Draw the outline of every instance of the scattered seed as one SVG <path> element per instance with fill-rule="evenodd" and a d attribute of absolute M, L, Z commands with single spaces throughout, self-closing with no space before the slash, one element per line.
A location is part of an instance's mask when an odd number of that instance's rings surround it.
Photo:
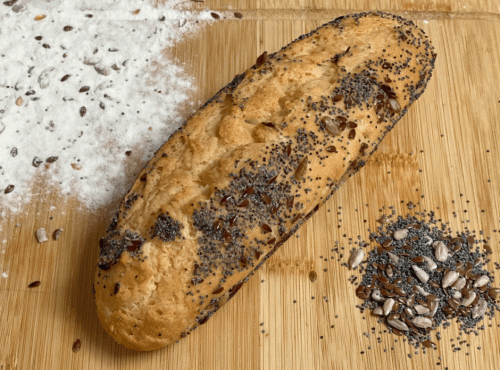
<path fill-rule="evenodd" d="M 84 117 L 85 116 L 87 111 L 86 108 L 87 107 L 82 106 L 79 111 L 81 117 Z"/>
<path fill-rule="evenodd" d="M 351 270 L 358 266 L 361 262 L 365 255 L 365 252 L 361 249 L 355 249 L 351 254 L 350 258 L 348 263 Z"/>
<path fill-rule="evenodd" d="M 131 12 L 133 13 L 131 14 L 136 15 L 140 13 L 140 9 L 137 9 Z"/>
<path fill-rule="evenodd" d="M 66 32 L 72 31 L 73 29 L 73 27 L 68 25 L 66 26 L 62 29 Z"/>
<path fill-rule="evenodd" d="M 90 90 L 90 87 L 88 86 L 84 86 L 80 88 L 79 92 L 82 93 L 86 92 Z"/>
<path fill-rule="evenodd" d="M 423 283 L 427 283 L 427 282 L 429 279 L 429 275 L 423 270 L 417 266 L 416 265 L 412 265 L 412 267 L 414 271 L 417 278 Z"/>
<path fill-rule="evenodd" d="M 411 320 L 411 323 L 415 326 L 419 328 L 425 329 L 432 326 L 432 320 L 426 317 L 421 316 L 417 316 Z"/>
<path fill-rule="evenodd" d="M 311 282 L 315 282 L 317 279 L 317 273 L 314 271 L 310 271 L 309 276 L 309 278 Z"/>
<path fill-rule="evenodd" d="M 455 283 L 459 277 L 459 274 L 455 271 L 450 271 L 443 277 L 442 284 L 443 289 L 448 287 Z"/>
<path fill-rule="evenodd" d="M 35 167 L 39 167 L 40 164 L 43 163 L 43 160 L 38 157 L 35 156 L 32 161 L 32 165 Z"/>
<path fill-rule="evenodd" d="M 36 237 L 39 243 L 43 243 L 47 241 L 48 241 L 47 233 L 45 229 L 43 228 L 38 228 L 36 232 Z"/>
<path fill-rule="evenodd" d="M 83 167 L 79 164 L 75 163 L 71 163 L 71 167 L 76 170 L 81 170 L 82 168 Z"/>
<path fill-rule="evenodd" d="M 437 265 L 430 257 L 424 256 L 423 257 L 423 258 L 426 264 L 427 269 L 431 271 L 433 271 L 437 269 Z"/>
<path fill-rule="evenodd" d="M 18 106 L 21 106 L 23 102 L 23 101 L 22 97 L 18 97 L 16 100 L 15 104 Z"/>
<path fill-rule="evenodd" d="M 488 307 L 487 302 L 483 299 L 479 299 L 478 303 L 476 304 L 472 310 L 472 318 L 475 319 L 481 317 L 483 317 Z"/>
<path fill-rule="evenodd" d="M 78 339 L 73 343 L 72 350 L 74 352 L 78 352 L 81 348 L 81 341 L 82 340 Z"/>
<path fill-rule="evenodd" d="M 48 163 L 55 163 L 53 162 L 57 161 L 58 157 L 56 156 L 52 156 L 46 159 L 47 164 Z"/>
<path fill-rule="evenodd" d="M 395 240 L 400 240 L 404 239 L 408 236 L 408 232 L 409 233 L 407 229 L 399 229 L 395 231 L 394 232 L 393 236 Z"/>
<path fill-rule="evenodd" d="M 37 15 L 34 19 L 35 21 L 39 21 L 44 19 L 45 17 L 46 19 L 46 15 Z"/>
<path fill-rule="evenodd" d="M 483 275 L 476 279 L 473 285 L 476 288 L 480 288 L 486 286 L 489 282 L 490 280 L 488 276 L 487 275 Z"/>
<path fill-rule="evenodd" d="M 383 306 L 383 310 L 384 316 L 388 316 L 392 310 L 393 307 L 396 302 L 393 298 L 389 298 L 384 302 Z"/>
<path fill-rule="evenodd" d="M 471 305 L 474 301 L 476 298 L 476 293 L 473 291 L 468 291 L 468 296 L 463 296 L 465 297 L 461 299 L 460 305 L 467 307 Z"/>
<path fill-rule="evenodd" d="M 387 319 L 387 323 L 391 326 L 401 331 L 408 331 L 409 329 L 409 328 L 406 324 L 401 321 L 397 319 Z"/>
<path fill-rule="evenodd" d="M 382 308 L 382 307 L 379 306 L 377 307 L 371 312 L 375 315 L 380 316 L 384 316 L 384 312 Z"/>
<path fill-rule="evenodd" d="M 28 288 L 33 288 L 38 287 L 42 284 L 41 283 L 40 281 L 34 281 L 28 285 Z"/>
<path fill-rule="evenodd" d="M 440 262 L 444 262 L 446 261 L 448 257 L 449 251 L 445 244 L 441 241 L 436 241 L 438 242 L 433 243 L 433 245 L 435 249 L 435 256 L 436 260 Z"/>
<path fill-rule="evenodd" d="M 216 19 L 220 19 L 220 15 L 216 13 L 212 12 L 210 13 L 213 18 Z"/>
<path fill-rule="evenodd" d="M 430 312 L 429 308 L 422 305 L 416 305 L 412 308 L 416 311 L 417 314 L 422 315 L 426 314 Z"/>
<path fill-rule="evenodd" d="M 5 194 L 9 194 L 10 193 L 14 190 L 15 186 L 11 184 L 7 186 L 4 191 Z"/>
<path fill-rule="evenodd" d="M 63 229 L 61 228 L 57 229 L 56 229 L 53 234 L 53 238 L 54 240 L 58 240 L 60 237 L 63 231 Z"/>
<path fill-rule="evenodd" d="M 234 15 L 234 17 L 239 19 L 243 18 L 243 17 L 242 13 L 238 12 L 235 12 Z"/>

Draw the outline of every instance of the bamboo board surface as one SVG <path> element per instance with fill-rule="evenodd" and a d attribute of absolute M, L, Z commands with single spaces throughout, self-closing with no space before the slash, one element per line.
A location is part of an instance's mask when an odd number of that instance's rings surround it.
<path fill-rule="evenodd" d="M 249 67 L 264 50 L 274 51 L 297 37 L 338 16 L 356 11 L 379 10 L 393 11 L 413 20 L 429 34 L 438 54 L 436 69 L 427 90 L 384 141 L 366 166 L 338 190 L 334 196 L 250 280 L 233 299 L 206 323 L 184 340 L 163 350 L 147 353 L 136 353 L 116 344 L 99 326 L 92 296 L 92 279 L 98 255 L 98 240 L 104 233 L 114 204 L 92 213 L 72 199 L 60 200 L 55 191 L 47 198 L 33 200 L 20 214 L 1 220 L 0 271 L 8 271 L 8 278 L 0 278 L 0 370 L 34 369 L 371 369 L 498 369 L 500 361 L 500 319 L 485 320 L 486 328 L 479 336 L 465 336 L 470 345 L 455 353 L 451 344 L 457 343 L 458 328 L 456 324 L 443 331 L 437 350 L 423 355 L 394 335 L 377 334 L 385 328 L 370 314 L 361 314 L 355 306 L 361 303 L 348 280 L 352 273 L 339 264 L 347 261 L 351 240 L 368 239 L 368 228 L 375 229 L 377 219 L 393 205 L 397 214 L 433 209 L 455 231 L 467 228 L 491 237 L 493 252 L 488 268 L 494 270 L 494 261 L 500 261 L 500 180 L 500 90 L 500 2 L 493 0 L 375 1 L 315 0 L 252 1 L 248 0 L 208 0 L 193 6 L 200 9 L 210 8 L 228 16 L 165 52 L 174 57 L 194 76 L 198 87 L 192 98 L 203 103 L 238 73 Z M 57 240 L 38 245 L 33 233 L 42 226 L 49 232 L 62 227 L 65 233 Z M 346 252 L 341 261 L 331 251 L 337 240 Z M 78 337 L 82 342 L 81 350 L 74 354 L 70 348 Z M 35 280 L 43 281 L 38 289 L 28 289 L 26 285 Z M 318 273 L 318 280 L 312 283 L 307 276 L 312 269 Z M 243 19 L 233 19 L 233 11 L 241 11 Z M 409 212 L 406 204 L 410 201 L 418 206 Z M 377 335 L 364 336 L 373 326 Z"/>

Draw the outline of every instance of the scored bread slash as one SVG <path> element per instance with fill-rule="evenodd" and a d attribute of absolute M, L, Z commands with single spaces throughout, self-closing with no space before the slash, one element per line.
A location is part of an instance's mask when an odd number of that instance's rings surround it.
<path fill-rule="evenodd" d="M 305 35 L 274 53 L 264 51 L 253 66 L 237 76 L 194 114 L 155 154 L 124 199 L 105 237 L 100 240 L 100 255 L 94 285 L 98 316 L 105 330 L 119 342 L 134 350 L 154 350 L 180 340 L 208 321 L 219 308 L 234 296 L 255 271 L 292 235 L 297 231 L 344 182 L 364 166 L 381 141 L 424 91 L 431 76 L 436 55 L 425 33 L 410 21 L 388 13 L 369 12 L 340 17 Z M 353 269 L 361 263 L 365 251 L 358 249 L 349 264 Z M 391 277 L 397 268 L 395 264 L 383 269 Z M 121 288 L 114 294 L 116 283 Z"/>

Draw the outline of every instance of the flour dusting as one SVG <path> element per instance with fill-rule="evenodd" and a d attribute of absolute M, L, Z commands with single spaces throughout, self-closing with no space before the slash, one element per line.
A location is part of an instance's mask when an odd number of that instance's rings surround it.
<path fill-rule="evenodd" d="M 193 12 L 186 8 L 187 1 L 179 0 L 167 0 L 164 5 L 153 6 L 150 1 L 130 0 L 64 0 L 44 2 L 10 0 L 0 5 L 0 220 L 9 213 L 19 211 L 23 205 L 36 197 L 43 197 L 48 188 L 60 190 L 63 199 L 68 196 L 78 197 L 83 205 L 91 209 L 108 204 L 123 196 L 130 186 L 134 176 L 167 138 L 176 130 L 186 117 L 182 116 L 179 107 L 185 105 L 194 90 L 194 80 L 181 67 L 166 57 L 162 51 L 180 41 L 188 32 L 193 32 L 201 24 L 214 20 L 209 11 Z M 39 177 L 45 185 L 42 190 L 32 186 Z"/>

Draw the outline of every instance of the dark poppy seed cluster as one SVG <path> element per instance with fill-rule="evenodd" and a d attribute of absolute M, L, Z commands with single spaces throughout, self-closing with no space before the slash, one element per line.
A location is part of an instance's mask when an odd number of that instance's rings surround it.
<path fill-rule="evenodd" d="M 384 322 L 392 333 L 408 336 L 410 343 L 417 346 L 436 347 L 431 335 L 442 325 L 449 326 L 448 322 L 455 319 L 460 323 L 460 329 L 467 334 L 475 331 L 485 316 L 493 317 L 496 310 L 500 310 L 498 303 L 500 289 L 493 287 L 493 276 L 485 267 L 491 249 L 484 239 L 478 238 L 469 232 L 459 232 L 455 234 L 443 224 L 439 227 L 430 212 L 431 220 L 426 222 L 413 216 L 399 217 L 394 221 L 384 218 L 378 220 L 383 224 L 378 229 L 378 233 L 372 233 L 370 238 L 379 245 L 369 252 L 365 261 L 361 262 L 363 276 L 355 294 L 365 301 L 359 307 L 362 312 L 368 309 L 375 315 L 380 316 L 380 322 Z"/>

